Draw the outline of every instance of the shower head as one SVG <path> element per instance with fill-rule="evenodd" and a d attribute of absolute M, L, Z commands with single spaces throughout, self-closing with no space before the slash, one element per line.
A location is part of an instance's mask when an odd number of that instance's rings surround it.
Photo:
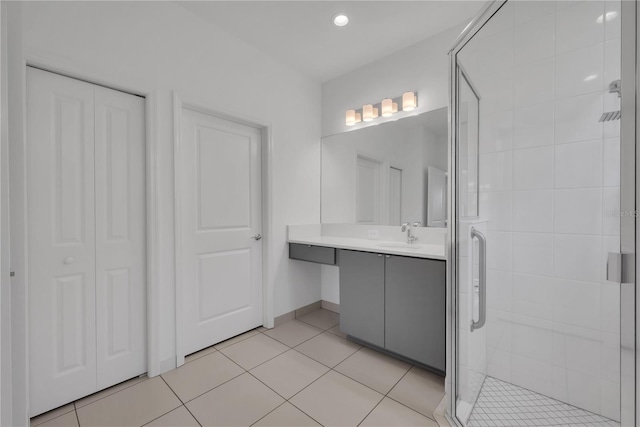
<path fill-rule="evenodd" d="M 603 113 L 599 120 L 599 122 L 605 122 L 619 120 L 621 117 L 621 111 L 617 111 L 607 112 Z"/>
<path fill-rule="evenodd" d="M 621 117 L 621 111 L 620 110 L 616 111 L 606 112 L 601 115 L 599 122 L 605 122 L 619 120 Z M 619 79 L 614 81 L 609 84 L 609 93 L 617 93 L 619 99 L 621 96 L 621 80 Z"/>

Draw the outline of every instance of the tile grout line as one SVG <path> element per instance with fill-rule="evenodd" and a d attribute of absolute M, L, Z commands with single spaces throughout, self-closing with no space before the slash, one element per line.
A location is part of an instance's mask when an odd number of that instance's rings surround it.
<path fill-rule="evenodd" d="M 92 394 L 79 399 L 73 402 L 75 409 L 80 409 L 94 404 L 95 403 L 113 395 L 135 386 L 144 382 L 151 379 L 146 372 L 145 374 L 143 374 L 148 376 L 146 378 L 133 384 L 127 386 L 119 390 L 114 391 L 91 402 L 78 407 L 77 402 L 91 396 L 118 386 L 126 382 L 131 381 L 135 379 L 140 378 L 140 376 L 136 377 L 130 379 L 114 385 L 108 388 L 104 389 Z"/>
<path fill-rule="evenodd" d="M 78 423 L 78 426 L 81 427 L 81 426 L 78 413 L 75 403 L 76 402 L 73 402 L 74 410 L 75 416 L 76 414 L 76 419 Z"/>

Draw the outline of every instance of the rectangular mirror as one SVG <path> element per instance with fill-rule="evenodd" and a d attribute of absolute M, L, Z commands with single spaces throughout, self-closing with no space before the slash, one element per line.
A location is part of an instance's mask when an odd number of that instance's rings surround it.
<path fill-rule="evenodd" d="M 322 167 L 321 222 L 326 223 L 348 223 L 364 225 L 400 225 L 404 222 L 420 222 L 423 226 L 446 227 L 446 211 L 448 138 L 447 109 L 443 108 L 422 114 L 323 138 L 322 143 Z"/>

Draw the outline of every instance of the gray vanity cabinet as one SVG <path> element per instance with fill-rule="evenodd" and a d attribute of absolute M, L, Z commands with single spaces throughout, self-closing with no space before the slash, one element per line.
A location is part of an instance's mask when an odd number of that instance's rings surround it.
<path fill-rule="evenodd" d="M 385 349 L 443 371 L 445 370 L 445 314 L 446 306 L 445 265 L 444 261 L 398 256 L 385 257 Z"/>
<path fill-rule="evenodd" d="M 351 337 L 445 372 L 445 316 L 446 304 L 445 261 L 344 250 L 340 250 L 339 272 L 340 288 L 340 329 Z"/>
<path fill-rule="evenodd" d="M 384 257 L 380 254 L 345 250 L 341 250 L 339 275 L 340 285 L 340 329 L 345 333 L 380 347 L 384 347 L 385 296 L 384 279 Z"/>

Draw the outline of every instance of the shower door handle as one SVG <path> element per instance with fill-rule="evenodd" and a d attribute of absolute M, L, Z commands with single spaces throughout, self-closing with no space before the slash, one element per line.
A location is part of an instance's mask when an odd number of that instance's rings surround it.
<path fill-rule="evenodd" d="M 486 239 L 483 233 L 473 227 L 471 229 L 471 239 L 477 238 L 479 243 L 479 317 L 477 322 L 474 321 L 472 316 L 471 332 L 481 328 L 484 326 L 486 319 Z M 473 300 L 473 294 L 472 292 L 471 302 Z M 472 275 L 472 281 L 473 279 L 473 273 Z M 473 307 L 473 301 L 471 306 Z"/>

